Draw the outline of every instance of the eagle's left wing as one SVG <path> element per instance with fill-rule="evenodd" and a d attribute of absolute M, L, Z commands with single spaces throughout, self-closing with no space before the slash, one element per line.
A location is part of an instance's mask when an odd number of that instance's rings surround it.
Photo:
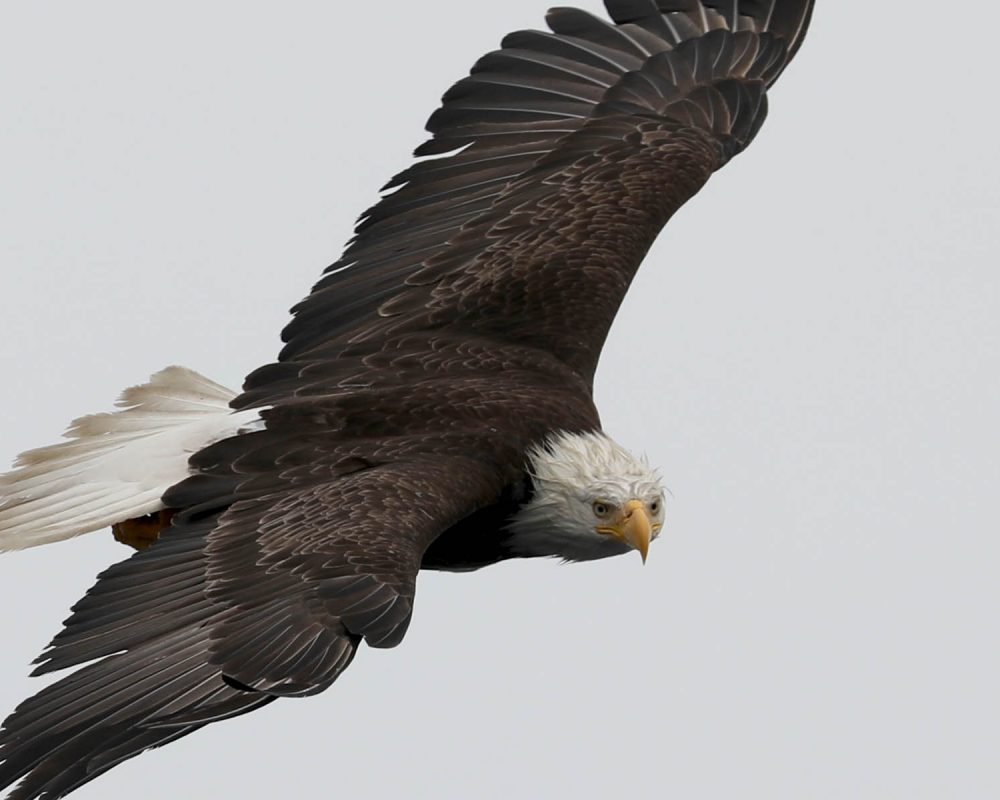
<path fill-rule="evenodd" d="M 448 444 L 445 436 L 435 454 L 414 442 L 395 442 L 397 458 L 379 463 L 375 452 L 362 459 L 324 451 L 313 442 L 299 441 L 301 451 L 286 453 L 284 469 L 241 476 L 254 487 L 222 511 L 201 505 L 184 512 L 156 545 L 107 570 L 74 611 L 35 672 L 44 673 L 98 659 L 27 699 L 5 722 L 0 737 L 0 790 L 24 778 L 9 800 L 60 797 L 126 759 L 191 732 L 208 723 L 256 709 L 279 696 L 313 694 L 327 688 L 351 661 L 362 638 L 374 646 L 388 647 L 400 641 L 410 620 L 416 576 L 424 549 L 444 529 L 496 496 L 503 471 L 475 459 L 440 451 Z M 248 461 L 268 459 L 269 433 L 256 434 L 262 449 L 246 451 Z"/>
<path fill-rule="evenodd" d="M 505 37 L 500 48 L 481 57 L 468 76 L 452 86 L 426 124 L 431 136 L 414 154 L 423 158 L 390 180 L 380 201 L 364 213 L 346 250 L 293 311 L 278 360 L 251 373 L 233 407 L 242 409 L 343 392 L 360 383 L 386 381 L 388 365 L 410 359 L 409 382 L 422 376 L 428 360 L 466 357 L 460 350 L 472 341 L 489 356 L 510 345 L 548 356 L 546 371 L 563 364 L 588 384 L 588 392 L 606 335 L 638 267 L 661 228 L 722 166 L 751 143 L 767 115 L 767 92 L 803 42 L 814 0 L 605 0 L 611 21 L 574 8 L 554 8 L 546 16 L 550 31 L 518 31 Z"/>

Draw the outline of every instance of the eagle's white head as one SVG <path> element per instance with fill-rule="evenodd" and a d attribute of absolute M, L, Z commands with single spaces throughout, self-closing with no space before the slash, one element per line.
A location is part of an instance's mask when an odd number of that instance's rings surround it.
<path fill-rule="evenodd" d="M 560 432 L 551 436 L 528 451 L 528 465 L 534 488 L 532 497 L 511 520 L 509 546 L 520 556 L 557 556 L 570 561 L 593 560 L 623 553 L 635 548 L 646 560 L 649 543 L 658 536 L 663 524 L 664 488 L 659 474 L 644 459 L 639 459 L 601 432 L 583 433 Z"/>

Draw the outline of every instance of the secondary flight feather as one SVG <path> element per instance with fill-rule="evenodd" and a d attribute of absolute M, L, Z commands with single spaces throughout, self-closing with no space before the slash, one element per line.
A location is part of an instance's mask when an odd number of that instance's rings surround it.
<path fill-rule="evenodd" d="M 710 177 L 751 142 L 766 117 L 768 91 L 802 44 L 812 10 L 812 0 L 606 0 L 610 21 L 567 7 L 548 12 L 549 31 L 516 31 L 449 90 L 426 126 L 432 135 L 415 153 L 426 157 L 391 180 L 381 201 L 364 213 L 343 255 L 294 309 L 278 359 L 251 373 L 238 395 L 184 368 L 168 368 L 123 395 L 119 412 L 78 419 L 65 442 L 26 453 L 0 481 L 0 549 L 19 549 L 113 526 L 115 536 L 138 552 L 105 571 L 37 662 L 36 674 L 80 667 L 18 706 L 0 730 L 0 789 L 16 784 L 10 799 L 60 798 L 131 756 L 283 697 L 315 694 L 331 686 L 361 645 L 392 647 L 407 631 L 420 569 L 472 570 L 508 558 L 553 556 L 576 562 L 635 551 L 644 559 L 664 524 L 661 480 L 655 470 L 604 434 L 592 397 L 593 376 L 605 337 L 636 270 L 661 227 Z"/>

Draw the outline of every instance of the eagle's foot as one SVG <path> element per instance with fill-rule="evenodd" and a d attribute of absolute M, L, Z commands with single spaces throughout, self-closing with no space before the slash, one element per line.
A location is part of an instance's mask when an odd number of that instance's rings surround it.
<path fill-rule="evenodd" d="M 145 549 L 157 540 L 162 529 L 169 526 L 171 518 L 174 512 L 170 509 L 164 509 L 151 514 L 117 523 L 112 526 L 113 535 L 116 540 L 137 550 Z"/>

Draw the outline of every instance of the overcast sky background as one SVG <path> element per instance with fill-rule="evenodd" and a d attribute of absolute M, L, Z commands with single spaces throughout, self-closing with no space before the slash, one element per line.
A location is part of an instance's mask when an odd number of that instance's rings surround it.
<path fill-rule="evenodd" d="M 509 563 L 470 575 L 423 575 L 410 634 L 395 651 L 364 650 L 331 691 L 306 701 L 284 701 L 130 761 L 73 795 L 80 800 L 309 797 L 408 798 L 981 798 L 1000 796 L 1000 670 L 998 561 L 1000 262 L 995 40 L 1000 7 L 980 4 L 965 21 L 959 6 L 821 0 L 807 43 L 771 95 L 771 114 L 757 140 L 678 214 L 650 253 L 617 320 L 598 372 L 597 395 L 607 431 L 661 466 L 673 494 L 666 530 L 643 569 L 636 555 L 593 564 Z M 354 221 L 386 179 L 405 166 L 442 91 L 509 30 L 540 26 L 545 0 L 392 2 L 374 4 L 94 3 L 7 3 L 0 38 L 0 408 L 0 469 L 25 448 L 49 443 L 79 414 L 107 409 L 119 391 L 169 363 L 186 364 L 230 386 L 275 354 L 287 312 L 338 253 Z M 48 548 L 0 556 L 0 712 L 42 687 L 27 668 L 100 569 L 128 554 L 104 532 Z"/>

